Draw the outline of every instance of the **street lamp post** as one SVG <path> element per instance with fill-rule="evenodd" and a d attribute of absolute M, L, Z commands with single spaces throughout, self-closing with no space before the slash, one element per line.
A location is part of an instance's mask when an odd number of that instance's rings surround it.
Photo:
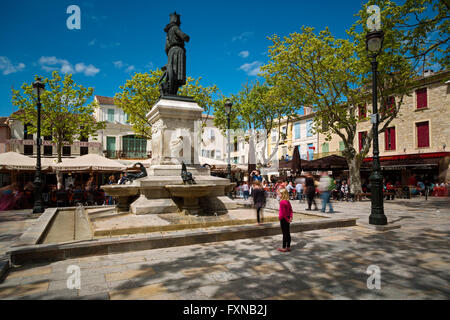
<path fill-rule="evenodd" d="M 45 88 L 45 84 L 38 77 L 33 84 L 34 91 L 37 96 L 37 157 L 35 177 L 34 184 L 35 200 L 34 204 L 33 213 L 42 213 L 45 209 L 42 202 L 42 190 L 41 167 L 41 104 L 40 97 L 41 93 Z"/>
<path fill-rule="evenodd" d="M 228 178 L 231 182 L 231 163 L 230 156 L 231 150 L 230 135 L 230 118 L 232 106 L 231 100 L 227 99 L 225 103 L 225 111 L 227 118 L 227 129 L 228 131 L 227 135 L 228 145 L 228 153 L 227 172 L 227 180 Z M 232 192 L 230 191 L 228 195 L 231 199 L 232 195 Z"/>
<path fill-rule="evenodd" d="M 378 128 L 379 124 L 379 119 L 377 103 L 377 69 L 378 63 L 376 59 L 382 48 L 383 42 L 383 31 L 379 30 L 370 31 L 366 36 L 366 47 L 371 59 L 372 71 L 372 99 L 373 111 L 372 120 L 373 128 L 372 126 L 373 134 L 373 158 L 372 167 L 373 165 L 372 173 L 370 177 L 371 189 L 371 213 L 369 217 L 369 224 L 376 225 L 387 225 L 387 219 L 384 213 L 383 202 L 383 190 L 382 177 L 379 156 Z"/>

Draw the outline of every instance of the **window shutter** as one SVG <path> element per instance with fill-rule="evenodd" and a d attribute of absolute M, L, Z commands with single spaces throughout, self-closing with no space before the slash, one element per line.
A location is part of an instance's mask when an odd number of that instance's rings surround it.
<path fill-rule="evenodd" d="M 417 106 L 418 109 L 427 107 L 427 88 L 424 88 L 416 90 L 416 94 Z"/>
<path fill-rule="evenodd" d="M 385 132 L 385 150 L 390 150 L 389 147 L 389 128 L 387 128 Z"/>
<path fill-rule="evenodd" d="M 396 138 L 395 127 L 392 127 L 390 132 L 391 140 L 391 150 L 396 150 Z"/>
<path fill-rule="evenodd" d="M 363 132 L 359 132 L 358 134 L 359 144 L 359 153 L 362 149 L 362 144 Z"/>
<path fill-rule="evenodd" d="M 429 126 L 428 122 L 422 122 L 416 124 L 417 128 L 417 137 L 418 145 L 416 145 L 420 148 L 425 147 L 429 147 Z"/>

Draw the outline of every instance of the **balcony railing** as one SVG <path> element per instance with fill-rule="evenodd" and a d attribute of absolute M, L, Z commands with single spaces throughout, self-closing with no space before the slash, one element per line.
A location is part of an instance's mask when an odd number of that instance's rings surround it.
<path fill-rule="evenodd" d="M 119 151 L 113 150 L 107 150 L 103 152 L 107 158 L 114 159 L 146 159 L 151 158 L 151 152 L 135 151 L 129 151 L 117 150 Z"/>

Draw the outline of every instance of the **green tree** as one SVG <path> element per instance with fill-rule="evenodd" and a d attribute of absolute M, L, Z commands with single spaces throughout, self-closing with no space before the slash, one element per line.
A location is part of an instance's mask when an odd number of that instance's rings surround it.
<path fill-rule="evenodd" d="M 135 73 L 132 79 L 127 80 L 125 84 L 119 88 L 123 90 L 115 95 L 115 103 L 125 112 L 129 115 L 129 121 L 132 126 L 134 131 L 139 135 L 147 139 L 151 139 L 151 125 L 146 116 L 160 96 L 158 83 L 163 73 L 159 68 L 146 73 Z M 180 89 L 179 94 L 193 97 L 196 102 L 203 108 L 205 113 L 209 115 L 216 104 L 216 96 L 221 95 L 216 85 L 205 87 L 200 84 L 201 78 L 196 79 L 188 77 L 185 85 Z M 203 118 L 202 125 L 204 126 L 207 120 Z"/>
<path fill-rule="evenodd" d="M 71 74 L 66 74 L 63 79 L 57 71 L 53 71 L 52 78 L 46 78 L 42 80 L 45 85 L 45 90 L 41 95 L 41 101 L 42 105 L 41 114 L 41 136 L 52 136 L 52 142 L 56 144 L 57 148 L 58 162 L 61 162 L 62 148 L 65 143 L 72 144 L 74 140 L 89 136 L 96 137 L 97 131 L 105 127 L 104 122 L 97 122 L 93 115 L 96 106 L 95 102 L 88 104 L 88 100 L 93 96 L 94 88 L 86 88 L 81 85 L 77 85 L 73 80 Z M 23 83 L 21 90 L 12 90 L 12 104 L 20 108 L 16 118 L 25 124 L 30 124 L 30 133 L 35 133 L 37 129 L 37 114 L 36 103 L 37 97 L 33 90 L 32 84 Z"/>
<path fill-rule="evenodd" d="M 266 150 L 268 137 L 274 129 L 277 129 L 277 140 L 275 146 L 271 151 L 270 155 L 267 156 L 265 152 L 259 154 L 259 164 L 263 167 L 267 167 L 277 152 L 281 137 L 281 128 L 280 124 L 284 119 L 288 122 L 295 114 L 298 108 L 299 104 L 292 104 L 290 100 L 285 99 L 285 96 L 281 93 L 280 88 L 256 81 L 257 82 L 244 84 L 238 94 L 232 95 L 230 99 L 233 104 L 231 116 L 231 127 L 234 131 L 234 137 L 243 136 L 247 136 L 250 144 L 249 153 L 249 160 L 252 161 L 252 153 L 257 149 Z M 215 125 L 224 131 L 227 125 L 227 120 L 224 107 L 224 100 L 215 108 Z"/>
<path fill-rule="evenodd" d="M 289 94 L 286 96 L 313 108 L 315 112 L 314 125 L 315 131 L 326 135 L 327 139 L 331 139 L 332 134 L 338 135 L 343 141 L 345 148 L 343 154 L 347 161 L 349 166 L 351 188 L 356 194 L 361 192 L 360 169 L 363 159 L 367 156 L 372 140 L 372 131 L 368 132 L 360 152 L 354 146 L 358 121 L 357 113 L 359 105 L 363 105 L 370 101 L 371 93 L 368 86 L 371 77 L 369 60 L 365 51 L 365 32 L 357 33 L 354 29 L 349 32 L 353 39 L 336 39 L 327 28 L 316 35 L 313 28 L 303 26 L 300 33 L 295 32 L 282 39 L 276 35 L 269 38 L 273 43 L 269 48 L 270 62 L 261 68 L 266 79 Z M 380 108 L 381 124 L 379 132 L 383 132 L 398 112 L 411 75 L 412 69 L 408 61 L 404 58 L 402 50 L 396 41 L 398 38 L 393 30 L 386 28 L 385 35 L 384 50 L 388 54 L 382 54 L 379 58 L 378 90 L 382 103 Z M 387 111 L 387 99 L 394 93 L 400 96 L 396 101 L 396 105 L 391 109 Z"/>
<path fill-rule="evenodd" d="M 370 1 L 369 4 L 376 4 L 388 14 L 393 27 L 403 34 L 402 44 L 405 48 L 407 52 L 406 57 L 411 60 L 413 65 L 422 69 L 422 71 L 429 66 L 438 67 L 445 70 L 449 68 L 450 64 L 450 48 L 449 44 L 450 40 L 450 2 L 447 0 L 407 0 L 400 4 L 386 0 L 380 0 L 376 1 Z M 364 13 L 360 11 L 359 16 L 364 18 Z"/>

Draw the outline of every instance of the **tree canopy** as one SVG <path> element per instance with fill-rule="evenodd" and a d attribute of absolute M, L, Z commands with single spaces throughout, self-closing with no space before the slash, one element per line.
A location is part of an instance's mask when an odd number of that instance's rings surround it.
<path fill-rule="evenodd" d="M 146 116 L 158 99 L 160 95 L 158 84 L 163 72 L 159 69 L 144 73 L 135 73 L 132 79 L 127 80 L 125 84 L 119 88 L 123 90 L 115 95 L 115 101 L 116 105 L 129 115 L 129 121 L 137 135 L 151 140 L 151 125 Z M 221 95 L 216 85 L 209 86 L 205 87 L 200 84 L 201 78 L 196 79 L 188 77 L 185 85 L 179 90 L 179 95 L 190 96 L 203 108 L 206 114 L 210 114 L 216 103 L 216 97 Z"/>
<path fill-rule="evenodd" d="M 66 142 L 72 144 L 75 139 L 83 137 L 97 137 L 97 131 L 105 127 L 105 123 L 96 121 L 93 115 L 96 104 L 95 102 L 88 104 L 88 100 L 93 96 L 94 88 L 86 88 L 81 85 L 77 85 L 73 80 L 71 74 L 65 74 L 64 80 L 57 71 L 53 71 L 52 78 L 43 78 L 42 82 L 45 84 L 45 91 L 42 92 L 40 97 L 42 106 L 41 113 L 41 136 L 52 136 L 52 142 L 57 144 L 58 162 L 61 162 L 62 145 Z M 31 125 L 29 129 L 29 133 L 35 133 L 37 129 L 37 110 L 36 105 L 37 97 L 33 90 L 32 84 L 24 83 L 20 90 L 12 90 L 12 104 L 19 107 L 19 112 L 14 116 L 23 123 Z"/>

